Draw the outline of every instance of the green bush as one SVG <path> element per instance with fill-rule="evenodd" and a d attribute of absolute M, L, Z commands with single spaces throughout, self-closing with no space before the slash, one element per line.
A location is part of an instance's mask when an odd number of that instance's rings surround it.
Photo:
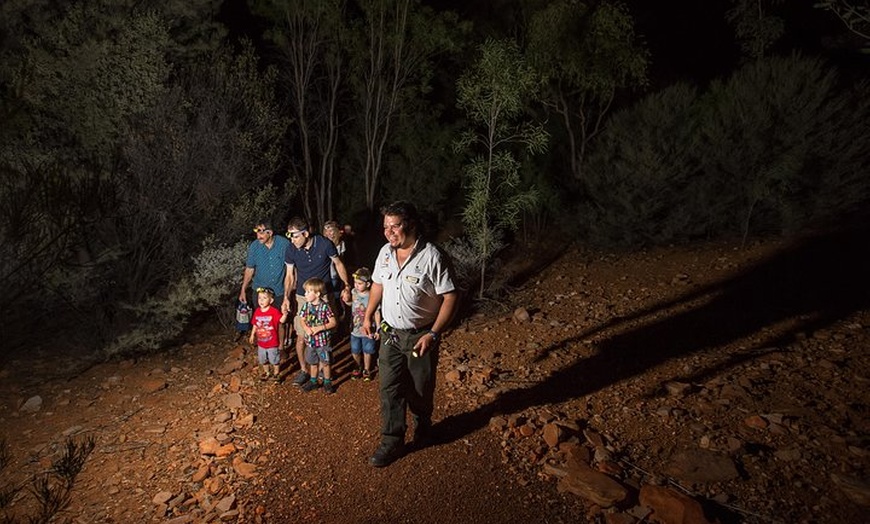
<path fill-rule="evenodd" d="M 702 234 L 706 226 L 692 215 L 690 203 L 686 199 L 704 199 L 707 182 L 700 174 L 699 149 L 702 145 L 698 130 L 697 91 L 690 86 L 679 84 L 647 97 L 631 109 L 615 113 L 591 156 L 585 187 L 589 202 L 580 210 L 581 222 L 586 224 L 588 237 L 598 243 L 613 245 L 635 245 L 659 242 L 678 235 Z"/>
<path fill-rule="evenodd" d="M 839 84 L 836 72 L 817 59 L 794 56 L 770 58 L 752 63 L 738 71 L 726 82 L 713 84 L 704 101 L 704 123 L 702 131 L 706 145 L 703 159 L 705 175 L 716 181 L 716 195 L 728 195 L 730 205 L 724 209 L 719 228 L 722 232 L 761 233 L 785 233 L 801 229 L 810 223 L 832 219 L 868 198 L 868 178 L 864 175 L 870 147 L 865 139 L 855 138 L 867 136 L 869 117 L 866 88 L 845 88 Z"/>
<path fill-rule="evenodd" d="M 816 59 L 795 57 L 765 59 L 746 65 L 726 81 L 713 83 L 703 95 L 687 85 L 677 85 L 650 96 L 612 118 L 590 160 L 591 168 L 585 186 L 589 198 L 581 210 L 589 238 L 605 244 L 629 246 L 668 243 L 707 237 L 787 233 L 829 221 L 860 208 L 870 200 L 870 178 L 866 177 L 870 143 L 864 139 L 870 130 L 870 104 L 866 85 L 842 86 L 835 72 Z"/>
<path fill-rule="evenodd" d="M 218 244 L 210 237 L 203 242 L 203 249 L 194 259 L 194 268 L 191 274 L 180 279 L 171 286 L 164 296 L 151 298 L 141 305 L 132 307 L 138 320 L 134 327 L 124 333 L 105 349 L 107 356 L 151 351 L 161 348 L 181 333 L 193 314 L 213 308 L 224 322 L 229 322 L 227 313 L 232 303 L 231 298 L 237 293 L 241 282 L 243 267 L 249 240 L 241 240 L 232 245 Z"/>

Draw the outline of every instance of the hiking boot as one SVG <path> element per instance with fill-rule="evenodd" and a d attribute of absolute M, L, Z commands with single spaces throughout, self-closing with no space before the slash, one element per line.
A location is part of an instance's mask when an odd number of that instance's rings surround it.
<path fill-rule="evenodd" d="M 389 446 L 382 443 L 370 458 L 369 461 L 372 466 L 377 467 L 384 467 L 391 464 L 403 456 L 405 452 L 404 445 Z"/>
<path fill-rule="evenodd" d="M 305 384 L 301 386 L 302 391 L 306 392 L 310 392 L 320 387 L 320 385 L 317 381 L 316 379 L 314 380 L 308 380 Z"/>
<path fill-rule="evenodd" d="M 323 389 L 326 394 L 331 394 L 335 393 L 335 388 L 333 382 L 330 380 L 325 380 L 323 384 Z"/>
<path fill-rule="evenodd" d="M 293 386 L 302 386 L 309 382 L 310 376 L 306 371 L 300 370 L 299 372 L 292 382 Z"/>

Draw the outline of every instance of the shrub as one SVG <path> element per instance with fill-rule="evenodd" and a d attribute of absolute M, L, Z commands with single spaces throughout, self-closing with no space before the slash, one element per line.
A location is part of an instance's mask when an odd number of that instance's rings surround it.
<path fill-rule="evenodd" d="M 693 215 L 692 207 L 686 198 L 701 199 L 706 191 L 704 179 L 699 176 L 699 147 L 697 105 L 697 91 L 687 84 L 679 84 L 647 97 L 634 107 L 614 114 L 590 159 L 585 188 L 589 198 L 587 207 L 580 210 L 581 220 L 586 224 L 588 237 L 599 243 L 617 245 L 638 245 L 666 240 L 678 234 L 701 234 L 706 226 Z"/>
<path fill-rule="evenodd" d="M 230 297 L 237 292 L 241 282 L 243 264 L 249 241 L 241 240 L 232 245 L 218 244 L 211 237 L 203 241 L 203 249 L 194 259 L 194 267 L 191 274 L 180 279 L 169 288 L 165 296 L 152 298 L 140 305 L 132 307 L 139 321 L 134 328 L 124 333 L 106 348 L 106 355 L 113 355 L 158 349 L 180 334 L 193 314 L 210 308 L 216 311 L 219 318 L 228 323 L 226 312 L 232 303 Z"/>
<path fill-rule="evenodd" d="M 52 465 L 50 469 L 39 475 L 32 477 L 26 485 L 34 503 L 31 513 L 27 515 L 26 522 L 33 524 L 46 524 L 52 521 L 54 516 L 69 506 L 71 493 L 78 475 L 96 445 L 94 437 L 89 437 L 80 443 L 68 438 L 65 442 L 63 453 Z M 6 486 L 0 487 L 0 522 L 15 523 L 20 520 L 7 509 L 15 496 L 24 486 Z M 6 441 L 0 441 L 0 472 L 8 465 L 11 458 Z"/>
<path fill-rule="evenodd" d="M 870 179 L 866 176 L 870 145 L 864 138 L 870 130 L 870 105 L 865 84 L 846 88 L 839 84 L 836 73 L 817 60 L 796 57 L 763 59 L 745 66 L 725 82 L 716 82 L 701 96 L 690 86 L 678 85 L 650 96 L 612 118 L 592 157 L 585 188 L 590 199 L 580 211 L 591 239 L 605 244 L 631 246 L 690 240 L 694 238 L 792 232 L 855 211 L 870 200 Z"/>

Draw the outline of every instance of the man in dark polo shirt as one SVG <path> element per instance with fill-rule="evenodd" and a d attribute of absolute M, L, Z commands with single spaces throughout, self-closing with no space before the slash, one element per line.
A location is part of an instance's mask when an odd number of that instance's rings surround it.
<path fill-rule="evenodd" d="M 351 286 L 345 266 L 339 257 L 335 246 L 332 241 L 320 235 L 311 232 L 307 221 L 300 217 L 295 217 L 290 220 L 286 234 L 292 245 L 286 250 L 285 257 L 286 272 L 284 287 L 285 298 L 282 312 L 291 311 L 289 298 L 294 289 L 296 294 L 296 313 L 293 318 L 297 334 L 302 333 L 298 314 L 305 303 L 303 283 L 310 278 L 318 278 L 327 283 L 331 283 L 330 270 L 333 263 L 343 286 L 340 296 L 341 301 L 350 301 Z M 304 336 L 297 336 L 296 345 L 297 356 L 300 366 L 300 372 L 293 381 L 294 385 L 301 386 L 310 379 L 304 359 Z M 326 290 L 331 293 L 332 289 Z"/>

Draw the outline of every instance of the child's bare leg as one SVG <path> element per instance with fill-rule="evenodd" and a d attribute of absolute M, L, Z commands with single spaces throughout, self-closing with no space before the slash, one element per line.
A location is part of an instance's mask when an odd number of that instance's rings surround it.
<path fill-rule="evenodd" d="M 371 371 L 372 355 L 370 354 L 364 354 L 364 367 L 365 371 Z"/>
<path fill-rule="evenodd" d="M 331 365 L 327 364 L 322 364 L 321 367 L 321 371 L 322 369 L 324 379 L 329 380 L 331 380 L 332 376 L 331 375 Z"/>

